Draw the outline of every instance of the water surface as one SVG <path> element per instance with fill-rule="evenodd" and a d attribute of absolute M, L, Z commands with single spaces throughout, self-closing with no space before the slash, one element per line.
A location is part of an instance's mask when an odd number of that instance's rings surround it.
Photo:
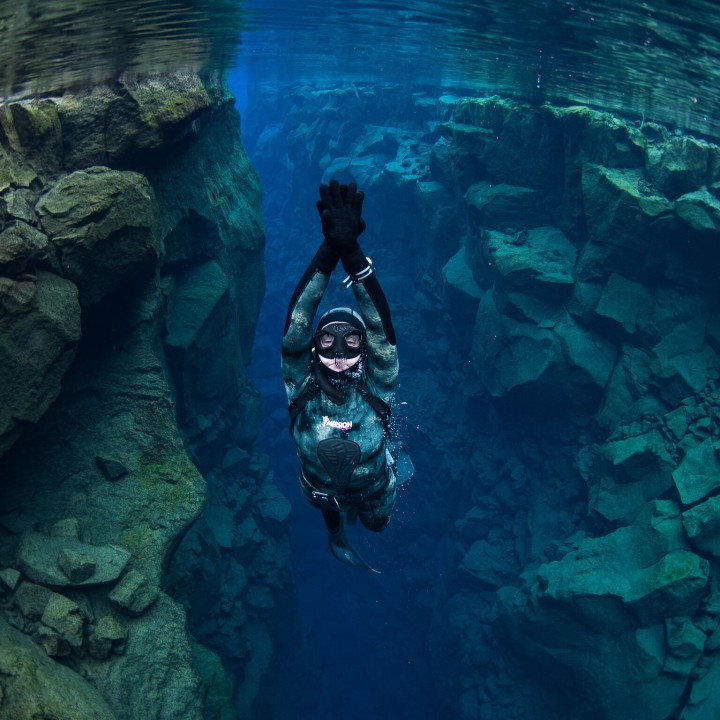
<path fill-rule="evenodd" d="M 484 94 L 499 92 L 519 95 L 538 102 L 581 103 L 720 137 L 720 27 L 717 4 L 708 0 L 637 2 L 630 0 L 513 0 L 507 1 L 401 0 L 305 0 L 131 0 L 120 4 L 106 0 L 43 0 L 0 4 L 0 91 L 6 96 L 43 92 L 111 79 L 125 72 L 143 74 L 209 68 L 241 72 L 249 83 L 334 82 L 350 79 L 440 87 Z"/>
<path fill-rule="evenodd" d="M 517 93 L 535 99 L 587 104 L 654 119 L 705 133 L 717 133 L 720 31 L 717 4 L 703 0 L 684 2 L 637 2 L 626 0 L 588 2 L 564 0 L 494 1 L 471 2 L 426 0 L 412 2 L 361 0 L 343 3 L 308 0 L 299 14 L 290 0 L 246 0 L 250 25 L 241 62 L 247 64 L 251 79 L 283 81 L 289 79 L 355 79 L 414 83 L 484 92 Z"/>

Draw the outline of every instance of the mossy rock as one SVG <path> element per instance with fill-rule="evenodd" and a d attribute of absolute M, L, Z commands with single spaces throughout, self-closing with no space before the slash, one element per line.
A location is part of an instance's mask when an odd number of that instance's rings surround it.
<path fill-rule="evenodd" d="M 62 379 L 74 357 L 77 343 L 80 338 L 80 309 L 76 285 L 71 282 L 48 272 L 38 272 L 37 279 L 19 282 L 0 276 L 0 351 L 3 361 L 0 365 L 0 455 L 10 447 L 25 424 L 38 421 L 60 392 Z"/>
<path fill-rule="evenodd" d="M 58 273 L 73 280 L 79 288 L 81 305 L 95 304 L 112 291 L 146 273 L 160 255 L 160 245 L 156 233 L 156 201 L 147 179 L 140 173 L 114 170 L 104 167 L 94 167 L 64 176 L 41 197 L 36 206 L 42 226 L 61 257 L 57 269 Z"/>
<path fill-rule="evenodd" d="M 701 189 L 684 195 L 677 199 L 675 209 L 678 216 L 694 230 L 703 233 L 716 233 L 720 228 L 720 200 L 717 195 L 712 193 L 706 188 Z"/>
<path fill-rule="evenodd" d="M 210 111 L 211 106 L 230 101 L 214 88 L 211 98 L 200 78 L 188 72 L 158 76 L 135 82 L 122 81 L 111 88 L 103 86 L 97 87 L 88 92 L 54 98 L 61 124 L 65 151 L 64 160 L 66 169 L 76 169 L 101 164 L 115 167 L 144 161 L 143 153 L 147 151 L 165 152 L 188 132 L 194 133 L 193 121 Z"/>
<path fill-rule="evenodd" d="M 136 84 L 127 84 L 126 88 L 130 97 L 134 100 L 138 108 L 138 118 L 141 123 L 149 128 L 158 128 L 175 125 L 190 120 L 200 112 L 210 107 L 210 99 L 207 90 L 198 76 L 187 74 L 175 74 L 156 79 L 148 79 Z"/>
<path fill-rule="evenodd" d="M 11 627 L 0 616 L 0 715 L 9 720 L 35 720 L 41 717 L 56 720 L 116 720 L 116 716 L 95 688 L 79 675 L 68 668 L 49 659 L 45 652 L 28 637 Z"/>

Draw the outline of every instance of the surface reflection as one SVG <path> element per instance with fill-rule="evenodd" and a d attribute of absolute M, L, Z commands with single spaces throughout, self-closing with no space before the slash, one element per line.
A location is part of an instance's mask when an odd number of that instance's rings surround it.
<path fill-rule="evenodd" d="M 252 83 L 331 83 L 352 80 L 430 86 L 477 94 L 511 93 L 534 102 L 580 103 L 632 116 L 639 121 L 656 120 L 680 129 L 720 138 L 720 23 L 716 23 L 717 7 L 713 0 L 638 2 L 634 0 L 413 0 L 210 0 L 128 0 L 122 4 L 103 0 L 6 0 L 0 3 L 0 92 L 6 97 L 100 82 L 126 72 L 145 74 L 175 70 L 228 69 L 238 65 Z"/>
<path fill-rule="evenodd" d="M 233 64 L 240 40 L 243 23 L 242 5 L 236 0 L 190 0 L 169 2 L 165 0 L 126 0 L 120 3 L 103 0 L 27 0 L 12 2 L 0 2 L 0 93 L 6 98 L 53 91 L 78 85 L 89 85 L 109 80 L 125 72 L 141 75 L 180 70 L 199 70 L 206 67 L 223 68 Z"/>
<path fill-rule="evenodd" d="M 716 137 L 720 136 L 720 62 L 720 28 L 717 4 L 706 0 L 642 2 L 631 0 L 602 0 L 595 2 L 560 0 L 521 0 L 461 2 L 457 0 L 417 0 L 413 2 L 363 0 L 341 3 L 306 0 L 301 18 L 292 11 L 292 0 L 246 0 L 252 31 L 248 32 L 242 59 L 251 78 L 280 82 L 285 80 L 330 81 L 334 78 L 415 83 L 486 93 L 514 93 L 531 100 L 586 104 L 635 116 L 639 120 L 655 120 Z"/>

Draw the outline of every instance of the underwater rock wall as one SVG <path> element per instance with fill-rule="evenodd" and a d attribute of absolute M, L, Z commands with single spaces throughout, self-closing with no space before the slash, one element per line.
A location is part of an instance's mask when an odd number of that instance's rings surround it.
<path fill-rule="evenodd" d="M 688 494 L 682 484 L 704 484 L 691 460 L 717 431 L 717 301 L 714 286 L 716 200 L 711 191 L 718 178 L 718 148 L 706 142 L 670 133 L 656 126 L 633 127 L 613 117 L 579 108 L 533 110 L 495 101 L 470 101 L 458 104 L 453 121 L 440 129 L 461 167 L 480 167 L 480 172 L 459 171 L 471 222 L 463 253 L 479 295 L 470 358 L 484 393 L 491 397 L 509 435 L 512 427 L 522 432 L 516 451 L 523 464 L 511 477 L 512 492 L 525 496 L 526 507 L 513 517 L 512 544 L 502 543 L 520 572 L 512 584 L 498 566 L 490 537 L 476 525 L 476 511 L 503 494 L 486 484 L 487 502 L 479 497 L 466 516 L 461 566 L 479 588 L 498 588 L 495 630 L 528 658 L 531 671 L 558 684 L 582 717 L 710 717 L 715 713 L 697 690 L 711 682 L 717 616 L 712 557 L 688 528 L 689 517 L 705 514 L 712 487 Z M 482 688 L 465 696 L 468 709 L 502 701 Z M 462 616 L 473 595 L 465 589 L 455 610 Z M 488 475 L 485 460 L 477 459 L 478 476 Z M 578 504 L 587 491 L 587 507 Z M 543 458 L 554 448 L 557 458 Z"/>
<path fill-rule="evenodd" d="M 529 106 L 495 98 L 436 97 L 429 91 L 353 86 L 335 90 L 304 87 L 261 102 L 274 108 L 255 111 L 279 119 L 250 134 L 249 150 L 258 168 L 275 163 L 279 191 L 266 202 L 284 222 L 313 206 L 299 193 L 304 210 L 287 197 L 284 188 L 307 185 L 310 178 L 353 177 L 367 194 L 369 232 L 373 258 L 394 272 L 387 293 L 393 305 L 403 362 L 402 397 L 427 412 L 411 409 L 409 443 L 423 434 L 436 463 L 408 489 L 437 499 L 419 520 L 419 540 L 441 527 L 456 543 L 456 563 L 444 590 L 436 594 L 437 629 L 432 639 L 448 698 L 456 698 L 458 717 L 471 718 L 708 719 L 718 715 L 718 484 L 720 343 L 717 284 L 720 261 L 720 147 L 648 122 L 637 124 L 582 107 Z"/>
<path fill-rule="evenodd" d="M 195 592 L 219 603 L 211 588 L 193 585 L 211 580 L 191 572 L 168 593 L 167 567 L 179 544 L 221 482 L 230 477 L 243 501 L 232 508 L 248 523 L 255 515 L 269 527 L 241 541 L 219 542 L 207 528 L 226 534 L 226 519 L 203 518 L 209 552 L 242 554 L 236 573 L 255 562 L 266 573 L 281 562 L 282 524 L 282 499 L 251 447 L 262 415 L 259 400 L 246 370 L 264 284 L 263 239 L 259 182 L 239 141 L 239 118 L 224 87 L 211 79 L 177 75 L 8 104 L 0 109 L 0 455 L 0 715 L 18 720 L 42 715 L 60 718 L 234 718 L 233 687 L 217 656 L 189 635 L 186 608 Z M 245 595 L 265 592 L 249 570 L 222 611 L 228 616 Z M 239 639 L 261 632 L 235 619 Z M 239 690 L 251 701 L 257 678 Z"/>
<path fill-rule="evenodd" d="M 496 630 L 528 658 L 530 670 L 558 684 L 587 718 L 711 718 L 718 711 L 710 697 L 716 663 L 714 635 L 718 625 L 712 515 L 716 458 L 719 356 L 716 291 L 719 147 L 648 123 L 640 127 L 588 109 L 543 107 L 537 110 L 492 100 L 461 102 L 441 132 L 462 166 L 480 166 L 480 172 L 467 172 L 463 190 L 471 215 L 464 256 L 480 293 L 470 355 L 475 372 L 507 427 L 529 432 L 531 441 L 517 440 L 524 469 L 513 478 L 513 491 L 527 496 L 527 509 L 514 517 L 514 554 L 521 573 L 513 583 L 487 572 L 488 543 L 482 531 L 465 538 L 461 568 L 481 586 L 498 587 Z M 492 698 L 483 690 L 465 697 L 469 707 L 481 706 Z M 559 459 L 536 461 L 554 447 Z M 566 515 L 565 524 L 549 528 L 551 518 Z M 587 507 L 578 505 L 585 485 Z"/>

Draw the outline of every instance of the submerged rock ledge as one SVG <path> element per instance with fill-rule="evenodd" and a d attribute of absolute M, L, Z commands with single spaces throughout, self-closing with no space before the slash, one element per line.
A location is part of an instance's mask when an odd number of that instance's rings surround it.
<path fill-rule="evenodd" d="M 258 179 L 242 148 L 233 100 L 221 83 L 191 75 L 172 75 L 8 104 L 0 109 L 0 508 L 0 714 L 18 720 L 31 717 L 196 720 L 235 717 L 232 688 L 217 656 L 189 636 L 185 608 L 164 590 L 167 565 L 180 540 L 202 511 L 207 493 L 205 475 L 231 451 L 248 454 L 260 420 L 257 392 L 245 372 L 264 286 L 263 257 L 264 236 Z M 250 557 L 283 536 L 282 525 L 258 531 Z M 208 298 L 199 312 L 190 293 L 197 277 L 208 278 Z M 268 586 L 250 574 L 238 603 Z M 192 591 L 175 588 L 177 598 Z M 239 640 L 248 633 L 239 625 Z"/>

